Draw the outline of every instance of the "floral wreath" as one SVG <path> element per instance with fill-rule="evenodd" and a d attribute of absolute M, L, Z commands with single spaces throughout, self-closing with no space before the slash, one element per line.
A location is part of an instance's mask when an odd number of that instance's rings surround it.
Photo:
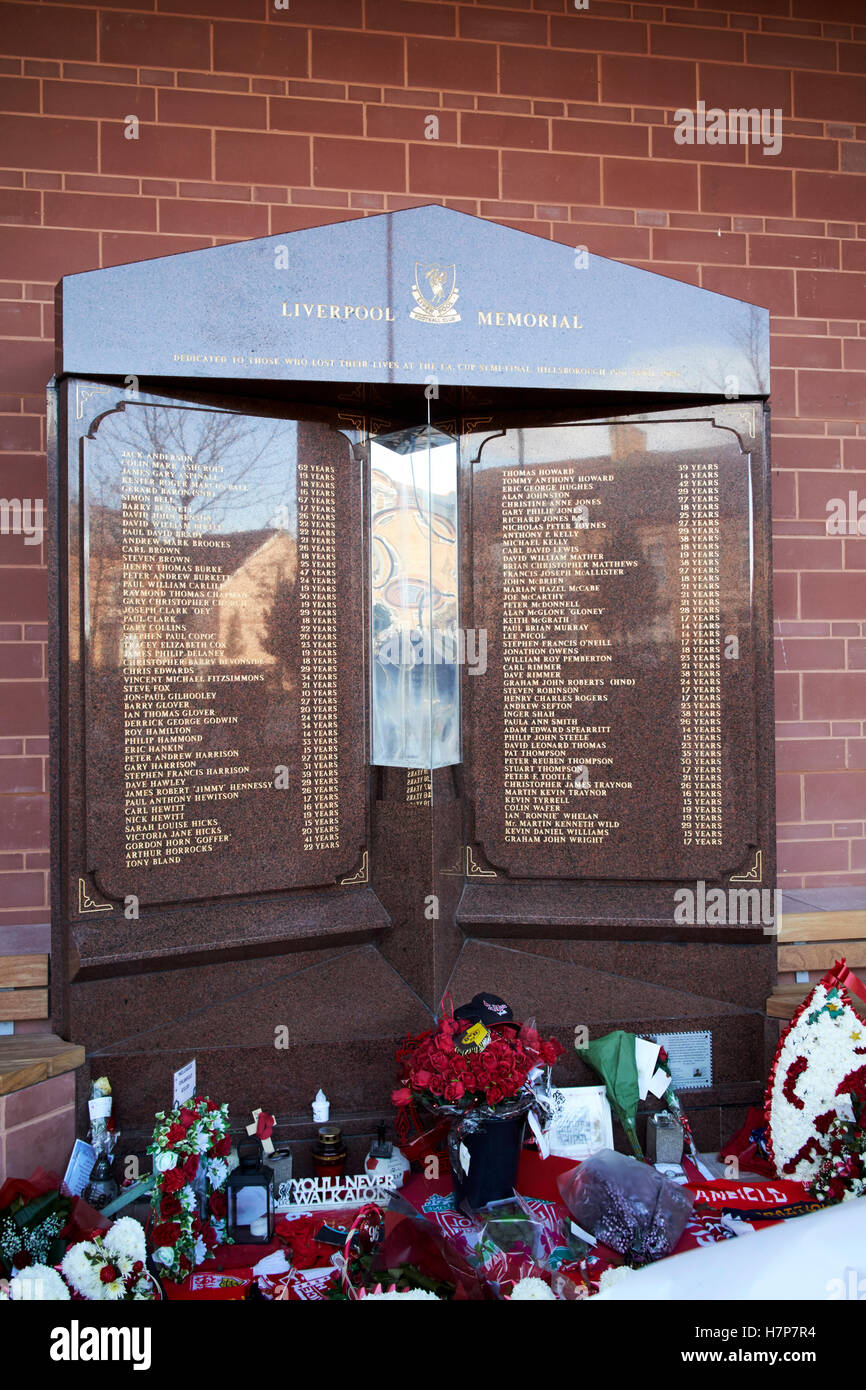
<path fill-rule="evenodd" d="M 828 1159 L 840 1150 L 840 1130 L 853 1120 L 852 1099 L 862 1091 L 866 1057 L 866 1024 L 855 1011 L 843 982 L 849 974 L 843 961 L 821 979 L 796 1011 L 787 1030 L 782 1034 L 770 1073 L 765 1102 L 767 1121 L 767 1148 L 778 1175 L 809 1183 Z"/>
<path fill-rule="evenodd" d="M 229 1170 L 227 1161 L 231 1148 L 228 1107 L 198 1095 L 187 1105 L 177 1107 L 169 1113 L 157 1112 L 153 1141 L 146 1151 L 154 1156 L 154 1182 L 152 1205 L 155 1223 L 151 1231 L 154 1259 L 166 1277 L 182 1283 L 195 1266 L 205 1260 L 216 1245 L 231 1243 L 227 1235 L 225 1185 Z"/>

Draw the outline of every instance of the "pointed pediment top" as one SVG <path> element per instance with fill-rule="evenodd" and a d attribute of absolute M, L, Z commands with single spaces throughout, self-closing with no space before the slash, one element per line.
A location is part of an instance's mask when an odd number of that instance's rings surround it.
<path fill-rule="evenodd" d="M 547 388 L 736 396 L 767 395 L 769 390 L 769 315 L 766 309 L 594 254 L 591 244 L 570 246 L 433 204 L 68 276 L 62 282 L 57 372 L 79 375 L 395 383 Z"/>

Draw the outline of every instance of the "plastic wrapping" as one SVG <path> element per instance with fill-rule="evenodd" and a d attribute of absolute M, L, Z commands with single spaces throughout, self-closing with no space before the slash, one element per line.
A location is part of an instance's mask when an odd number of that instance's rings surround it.
<path fill-rule="evenodd" d="M 453 1121 L 448 1138 L 449 1155 L 458 1207 L 468 1213 L 490 1202 L 510 1196 L 514 1190 L 528 1111 L 533 1103 L 532 1093 L 521 1092 L 518 1096 L 501 1103 L 494 1111 L 487 1107 L 468 1111 Z"/>
<path fill-rule="evenodd" d="M 490 1254 L 499 1251 L 539 1263 L 546 1252 L 545 1231 L 544 1223 L 533 1212 L 525 1200 L 516 1193 L 511 1197 L 492 1202 L 472 1214 L 480 1230 L 479 1242 L 475 1249 L 483 1262 Z"/>
<path fill-rule="evenodd" d="M 398 1193 L 391 1193 L 384 1209 L 371 1204 L 363 1208 L 347 1237 L 343 1262 L 343 1288 L 350 1299 L 358 1298 L 361 1287 L 379 1284 L 386 1288 L 392 1286 L 433 1287 L 441 1296 L 459 1301 L 492 1299 L 493 1294 L 453 1241 L 438 1227 L 416 1211 Z"/>
<path fill-rule="evenodd" d="M 612 1150 L 604 1150 L 558 1177 L 558 1186 L 563 1200 L 575 1222 L 599 1241 L 620 1254 L 634 1256 L 639 1261 L 651 1261 L 672 1254 L 691 1216 L 694 1199 L 691 1193 L 673 1183 L 651 1166 Z"/>

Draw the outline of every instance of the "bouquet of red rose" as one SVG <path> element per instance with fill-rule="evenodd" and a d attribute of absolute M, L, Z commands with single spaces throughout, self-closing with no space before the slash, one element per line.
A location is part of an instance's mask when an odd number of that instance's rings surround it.
<path fill-rule="evenodd" d="M 407 1106 L 412 1114 L 416 1102 L 453 1117 L 448 1136 L 448 1155 L 459 1203 L 472 1209 L 512 1193 L 528 1111 L 549 1118 L 549 1069 L 564 1049 L 555 1039 L 541 1039 L 533 1021 L 519 1025 L 510 1021 L 485 1024 L 477 1016 L 474 1020 L 464 1011 L 461 1019 L 443 1014 L 433 1030 L 405 1041 L 397 1051 L 402 1083 L 392 1094 L 393 1103 L 404 1113 Z"/>
<path fill-rule="evenodd" d="M 472 1038 L 473 1030 L 464 1021 L 443 1015 L 433 1030 L 404 1042 L 397 1055 L 403 1076 L 402 1083 L 391 1095 L 396 1107 L 408 1106 L 413 1100 L 433 1109 L 451 1113 L 482 1107 L 491 1109 L 522 1096 L 531 1097 L 530 1079 L 536 1070 L 551 1066 L 565 1049 L 554 1039 L 542 1040 L 532 1021 L 519 1027 L 504 1025 L 488 1031 L 480 1025 L 481 1033 Z"/>

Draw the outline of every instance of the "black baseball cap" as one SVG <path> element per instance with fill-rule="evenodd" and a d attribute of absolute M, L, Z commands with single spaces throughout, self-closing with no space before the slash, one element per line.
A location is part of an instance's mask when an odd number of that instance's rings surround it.
<path fill-rule="evenodd" d="M 514 1021 L 511 1007 L 503 1000 L 490 992 L 482 991 L 474 996 L 469 1003 L 455 1010 L 453 1018 L 471 1023 L 480 1021 L 486 1025 L 495 1025 Z"/>

